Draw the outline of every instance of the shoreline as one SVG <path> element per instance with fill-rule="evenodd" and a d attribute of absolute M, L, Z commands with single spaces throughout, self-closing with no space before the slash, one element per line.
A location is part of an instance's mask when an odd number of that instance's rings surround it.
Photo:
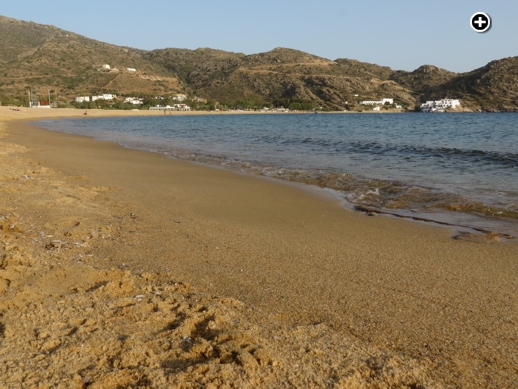
<path fill-rule="evenodd" d="M 282 349 L 281 355 L 293 355 L 304 360 L 304 366 L 323 380 L 330 379 L 324 368 L 325 354 L 339 359 L 339 354 L 325 349 L 326 341 L 335 350 L 363 350 L 349 361 L 358 375 L 347 377 L 347 363 L 336 370 L 344 385 L 348 379 L 365 379 L 372 372 L 379 371 L 378 383 L 388 385 L 388 367 L 395 368 L 407 382 L 426 386 L 433 382 L 439 387 L 455 384 L 462 386 L 511 386 L 516 380 L 512 357 L 518 348 L 511 324 L 517 320 L 514 286 L 517 282 L 517 245 L 478 243 L 452 240 L 444 229 L 391 218 L 370 218 L 288 185 L 194 164 L 83 137 L 47 131 L 18 122 L 9 124 L 9 137 L 2 139 L 1 143 L 25 148 L 21 157 L 34 163 L 20 179 L 18 196 L 27 201 L 16 200 L 13 211 L 34 223 L 48 224 L 57 231 L 63 223 L 74 223 L 82 216 L 88 222 L 97 211 L 109 209 L 98 218 L 103 225 L 95 243 L 83 255 L 83 261 L 97 269 L 121 268 L 137 275 L 151 273 L 166 277 L 172 270 L 178 279 L 189 282 L 203 295 L 236 299 L 246 304 L 239 314 L 240 320 L 264 330 L 256 339 L 279 332 L 283 340 L 267 347 Z M 58 176 L 43 192 L 56 195 L 56 210 L 46 210 L 49 219 L 40 220 L 31 216 L 30 194 L 22 185 L 45 185 L 35 169 L 47 169 Z M 275 366 L 267 363 L 264 368 L 277 378 L 290 369 L 287 357 Z M 308 349 L 301 358 L 291 346 L 302 344 Z M 484 364 L 486 358 L 495 362 L 491 365 Z M 34 210 L 39 199 L 32 198 Z M 266 374 L 260 367 L 256 373 Z"/>
<path fill-rule="evenodd" d="M 292 174 L 287 174 L 283 176 L 262 171 L 261 168 L 270 168 L 269 164 L 260 163 L 252 165 L 246 159 L 239 162 L 246 162 L 249 166 L 244 168 L 237 163 L 237 168 L 230 157 L 230 164 L 227 164 L 226 155 L 213 157 L 211 152 L 195 156 L 189 152 L 169 152 L 165 147 L 158 151 L 151 145 L 139 147 L 114 138 L 110 141 L 129 148 L 165 154 L 170 158 L 199 163 L 203 166 L 212 167 L 220 167 L 233 171 L 238 171 L 257 176 L 271 177 L 286 182 L 302 184 L 312 191 L 329 190 L 342 204 L 345 208 L 357 212 L 363 212 L 371 216 L 380 215 L 400 218 L 448 228 L 455 238 L 475 241 L 480 240 L 505 241 L 514 239 L 518 232 L 515 221 L 510 217 L 497 219 L 488 216 L 482 206 L 469 210 L 460 210 L 463 206 L 468 208 L 474 203 L 480 202 L 488 209 L 492 208 L 495 204 L 484 203 L 485 199 L 464 199 L 462 194 L 457 194 L 457 198 L 436 208 L 432 207 L 428 209 L 412 203 L 405 208 L 395 208 L 378 206 L 349 200 L 349 196 L 353 194 L 349 191 L 322 183 L 321 177 L 301 178 L 293 178 Z M 227 112 L 231 114 L 252 114 L 256 113 L 269 114 L 262 112 Z M 367 180 L 356 172 L 354 175 L 361 180 Z M 285 170 L 284 165 L 278 165 L 277 169 Z M 178 112 L 183 116 L 188 115 L 188 112 Z M 465 201 L 459 205 L 455 200 Z M 350 174 L 349 170 L 341 172 L 345 174 Z M 197 112 L 198 116 L 205 114 L 202 112 Z M 91 134 L 92 139 L 100 139 Z M 404 185 L 410 185 L 403 181 L 399 181 Z M 46 127 L 43 122 L 42 127 Z M 445 193 L 449 193 L 446 188 Z"/>
<path fill-rule="evenodd" d="M 420 112 L 395 110 L 387 111 L 331 111 L 327 112 L 321 111 L 301 111 L 279 112 L 247 111 L 168 111 L 165 115 L 163 110 L 122 110 L 63 108 L 53 108 L 49 109 L 20 107 L 20 111 L 17 110 L 18 107 L 10 106 L 0 106 L 0 113 L 5 120 L 15 120 L 27 118 L 27 117 L 35 119 L 77 117 L 116 117 L 121 116 L 125 117 L 130 116 L 171 116 L 224 115 L 246 115 L 250 114 L 283 115 L 296 114 L 300 115 L 321 114 L 358 114 L 362 113 L 373 114 L 394 114 L 417 113 Z M 445 112 L 448 113 L 472 113 L 475 111 L 459 111 L 457 112 Z M 83 114 L 87 111 L 87 115 Z"/>

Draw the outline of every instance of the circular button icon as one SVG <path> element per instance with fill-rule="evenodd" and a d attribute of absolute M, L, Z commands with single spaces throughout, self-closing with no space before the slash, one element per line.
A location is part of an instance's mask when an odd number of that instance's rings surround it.
<path fill-rule="evenodd" d="M 491 26 L 491 18 L 486 13 L 482 12 L 477 12 L 471 17 L 470 22 L 472 29 L 477 32 L 482 33 L 488 31 Z"/>

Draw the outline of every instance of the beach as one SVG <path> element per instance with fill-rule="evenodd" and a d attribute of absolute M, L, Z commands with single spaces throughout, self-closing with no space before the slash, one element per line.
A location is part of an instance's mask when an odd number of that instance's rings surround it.
<path fill-rule="evenodd" d="M 265 387 L 396 388 L 487 387 L 510 388 L 518 386 L 518 243 L 497 236 L 461 234 L 451 229 L 383 216 L 371 216 L 343 208 L 339 200 L 323 190 L 169 158 L 84 137 L 44 130 L 25 123 L 31 119 L 83 116 L 83 110 L 14 110 L 0 106 L 1 253 L 0 276 L 0 387 L 215 387 Z M 108 115 L 143 115 L 142 111 L 88 111 L 87 118 Z"/>

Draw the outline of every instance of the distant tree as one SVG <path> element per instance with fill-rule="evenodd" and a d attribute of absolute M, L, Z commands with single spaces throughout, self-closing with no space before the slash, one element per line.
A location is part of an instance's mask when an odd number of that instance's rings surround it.
<path fill-rule="evenodd" d="M 297 102 L 292 102 L 291 104 L 290 102 L 289 109 L 292 110 L 299 110 L 303 109 L 301 107 L 301 103 Z"/>
<path fill-rule="evenodd" d="M 212 111 L 216 109 L 216 100 L 212 99 L 209 99 L 206 104 L 207 108 Z"/>
<path fill-rule="evenodd" d="M 111 108 L 111 103 L 103 99 L 98 99 L 100 100 L 96 100 L 95 103 L 97 108 L 106 109 Z"/>
<path fill-rule="evenodd" d="M 146 96 L 148 97 L 144 97 L 143 103 L 143 107 L 148 107 L 146 108 L 153 107 L 158 105 L 162 105 L 158 100 L 151 96 Z"/>

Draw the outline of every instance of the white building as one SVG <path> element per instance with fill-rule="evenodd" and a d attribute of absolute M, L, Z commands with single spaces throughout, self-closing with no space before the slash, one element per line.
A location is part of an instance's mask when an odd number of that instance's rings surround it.
<path fill-rule="evenodd" d="M 142 105 L 143 103 L 143 98 L 130 97 L 126 97 L 128 98 L 125 98 L 124 103 L 129 103 L 135 105 Z"/>
<path fill-rule="evenodd" d="M 444 111 L 444 109 L 449 108 L 455 109 L 459 104 L 460 106 L 460 101 L 457 99 L 440 99 L 442 100 L 432 101 L 428 101 L 425 103 L 421 104 L 420 108 L 421 112 L 431 112 Z"/>
<path fill-rule="evenodd" d="M 75 98 L 75 102 L 79 103 L 86 102 L 84 101 L 88 102 L 90 101 L 90 97 L 88 96 L 80 96 L 82 97 L 77 97 Z"/>
<path fill-rule="evenodd" d="M 374 107 L 373 110 L 374 111 L 380 111 L 380 106 L 378 105 Z"/>
<path fill-rule="evenodd" d="M 181 102 L 186 100 L 186 96 L 182 94 L 176 94 L 178 95 L 173 95 L 171 98 L 174 100 L 179 101 Z"/>
<path fill-rule="evenodd" d="M 186 105 L 187 104 L 173 104 L 175 105 L 171 106 L 168 105 L 164 107 L 165 106 L 158 105 L 154 107 L 150 107 L 149 110 L 153 110 L 172 111 L 190 111 L 191 109 L 191 107 Z"/>
<path fill-rule="evenodd" d="M 174 104 L 173 107 L 174 108 L 179 111 L 189 111 L 191 110 L 190 106 L 188 106 L 185 104 Z"/>
<path fill-rule="evenodd" d="M 117 96 L 113 94 L 102 94 L 104 95 L 93 96 L 91 97 L 91 101 L 102 100 L 112 100 L 116 98 Z"/>
<path fill-rule="evenodd" d="M 104 64 L 100 66 L 102 67 L 100 68 L 110 70 L 111 68 L 109 64 Z"/>
<path fill-rule="evenodd" d="M 126 70 L 129 72 L 136 72 L 136 69 L 134 68 L 127 68 Z"/>
<path fill-rule="evenodd" d="M 29 104 L 30 107 L 33 108 L 51 108 L 51 106 L 49 102 L 43 102 L 43 103 L 39 101 L 31 101 Z"/>
<path fill-rule="evenodd" d="M 382 100 L 370 101 L 360 101 L 360 103 L 358 104 L 365 105 L 383 105 L 387 102 L 392 105 L 393 103 L 393 99 L 389 98 L 383 98 Z"/>
<path fill-rule="evenodd" d="M 180 111 L 189 111 L 191 110 L 190 106 L 188 106 L 185 104 L 173 104 L 173 106 L 170 106 L 168 105 L 165 107 L 159 105 L 155 106 L 158 107 L 161 109 L 171 110 Z"/>

